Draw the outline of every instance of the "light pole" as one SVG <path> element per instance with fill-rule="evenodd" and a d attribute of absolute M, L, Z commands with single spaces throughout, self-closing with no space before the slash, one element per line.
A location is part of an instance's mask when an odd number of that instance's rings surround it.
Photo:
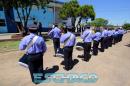
<path fill-rule="evenodd" d="M 56 9 L 55 11 L 56 4 L 56 0 L 54 0 L 54 24 L 55 22 L 55 18 L 56 14 L 55 16 L 56 11 L 55 13 Z"/>

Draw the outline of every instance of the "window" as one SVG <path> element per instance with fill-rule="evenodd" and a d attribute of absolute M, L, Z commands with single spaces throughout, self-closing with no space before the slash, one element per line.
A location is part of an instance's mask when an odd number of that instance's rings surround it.
<path fill-rule="evenodd" d="M 4 19 L 0 19 L 0 26 L 5 26 L 5 20 Z"/>

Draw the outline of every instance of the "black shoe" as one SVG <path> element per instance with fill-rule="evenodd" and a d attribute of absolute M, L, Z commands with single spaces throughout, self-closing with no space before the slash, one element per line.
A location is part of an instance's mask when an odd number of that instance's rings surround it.
<path fill-rule="evenodd" d="M 97 56 L 98 54 L 93 53 L 92 55 Z"/>
<path fill-rule="evenodd" d="M 73 67 L 74 66 L 69 66 L 69 70 L 71 70 Z"/>
<path fill-rule="evenodd" d="M 78 58 L 84 58 L 84 56 L 82 55 L 78 55 Z"/>
<path fill-rule="evenodd" d="M 90 61 L 88 60 L 82 59 L 83 61 L 88 62 Z"/>
<path fill-rule="evenodd" d="M 69 71 L 69 68 L 63 67 L 64 70 Z"/>
<path fill-rule="evenodd" d="M 52 56 L 56 57 L 58 56 L 54 55 Z"/>
<path fill-rule="evenodd" d="M 65 65 L 65 61 L 63 61 L 59 64 L 64 65 Z"/>

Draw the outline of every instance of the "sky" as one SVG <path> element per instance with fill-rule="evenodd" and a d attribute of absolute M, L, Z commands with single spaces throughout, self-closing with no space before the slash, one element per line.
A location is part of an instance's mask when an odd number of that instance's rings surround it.
<path fill-rule="evenodd" d="M 82 5 L 89 4 L 93 5 L 94 9 L 96 13 L 96 18 L 103 18 L 108 20 L 109 22 L 109 24 L 119 25 L 123 25 L 125 23 L 130 23 L 130 0 L 78 0 L 79 4 Z M 66 1 L 70 1 L 68 0 L 58 0 L 64 2 Z"/>

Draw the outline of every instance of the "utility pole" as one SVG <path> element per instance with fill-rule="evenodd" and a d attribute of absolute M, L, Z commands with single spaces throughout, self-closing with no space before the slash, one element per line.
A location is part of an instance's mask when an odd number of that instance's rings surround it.
<path fill-rule="evenodd" d="M 56 11 L 55 13 L 56 9 L 55 6 L 56 8 L 56 0 L 54 0 L 54 24 L 56 19 L 55 16 L 56 18 Z"/>

